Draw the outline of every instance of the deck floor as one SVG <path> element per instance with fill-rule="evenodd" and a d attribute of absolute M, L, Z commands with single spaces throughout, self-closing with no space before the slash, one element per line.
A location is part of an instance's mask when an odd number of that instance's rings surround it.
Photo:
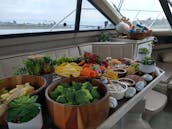
<path fill-rule="evenodd" d="M 150 122 L 151 125 L 153 129 L 172 129 L 172 102 L 169 102 L 163 111 L 159 113 L 155 116 L 154 117 Z"/>

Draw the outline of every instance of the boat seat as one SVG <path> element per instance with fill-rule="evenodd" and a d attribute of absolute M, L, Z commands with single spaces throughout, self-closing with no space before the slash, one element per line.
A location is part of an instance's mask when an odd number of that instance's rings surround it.
<path fill-rule="evenodd" d="M 146 96 L 145 94 L 145 103 L 146 101 L 145 106 L 145 110 L 143 114 L 143 119 L 147 121 L 151 121 L 150 120 L 154 115 L 163 110 L 163 109 L 166 105 L 167 101 L 167 96 L 161 93 L 154 90 L 152 90 L 148 92 Z"/>
<path fill-rule="evenodd" d="M 112 129 L 128 129 L 126 128 L 133 129 L 152 129 L 151 125 L 149 124 L 149 120 L 156 114 L 162 110 L 165 106 L 167 102 L 167 96 L 159 92 L 152 90 L 150 90 L 145 96 L 144 100 L 141 101 L 134 107 L 122 118 L 120 122 L 120 126 Z"/>
<path fill-rule="evenodd" d="M 124 117 L 122 117 L 122 119 L 112 128 L 110 129 L 152 129 L 149 123 L 146 121 L 142 119 L 142 114 L 144 110 L 145 105 L 145 101 L 144 99 L 140 101 L 127 113 L 126 113 Z"/>

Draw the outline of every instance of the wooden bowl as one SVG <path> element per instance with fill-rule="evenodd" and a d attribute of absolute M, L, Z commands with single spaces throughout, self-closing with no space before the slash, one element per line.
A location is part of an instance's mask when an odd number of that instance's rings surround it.
<path fill-rule="evenodd" d="M 104 84 L 99 81 L 95 79 L 90 79 L 83 77 L 79 77 L 77 78 L 66 78 L 55 82 L 50 85 L 46 90 L 45 94 L 49 112 L 52 120 L 57 127 L 61 129 L 94 129 L 99 125 L 107 118 L 109 111 L 109 95 L 107 91 L 107 89 L 104 85 Z M 81 82 L 89 81 L 91 82 L 93 86 L 97 86 L 98 88 L 99 93 L 103 96 L 100 100 L 94 103 L 82 105 L 67 105 L 56 102 L 49 97 L 49 94 L 55 89 L 58 84 L 63 83 L 71 83 L 72 81 Z"/>
<path fill-rule="evenodd" d="M 127 70 L 122 68 L 114 68 L 113 71 L 118 73 L 118 76 L 119 78 L 124 77 L 126 76 Z"/>
<path fill-rule="evenodd" d="M 120 78 L 117 80 L 127 85 L 128 87 L 133 86 L 135 85 L 135 81 L 129 78 Z"/>
<path fill-rule="evenodd" d="M 7 88 L 5 89 L 10 90 L 16 87 L 16 85 L 20 84 L 24 84 L 28 82 L 31 84 L 29 85 L 32 85 L 35 89 L 33 93 L 30 95 L 39 95 L 42 90 L 45 89 L 45 88 L 47 84 L 46 80 L 43 77 L 34 75 L 18 75 L 20 76 L 16 76 L 5 78 L 0 80 L 0 91 L 3 88 Z"/>
<path fill-rule="evenodd" d="M 20 76 L 15 76 L 2 79 L 0 79 L 0 91 L 3 88 L 7 88 L 5 89 L 10 90 L 16 87 L 16 85 L 20 84 L 24 84 L 28 82 L 31 83 L 29 84 L 35 87 L 35 88 L 34 92 L 30 95 L 36 95 L 40 96 L 37 98 L 41 100 L 43 95 L 44 95 L 43 93 L 45 89 L 47 84 L 45 79 L 43 77 L 32 75 L 18 75 Z M 2 117 L 0 117 L 0 125 L 3 125 L 7 123 L 4 120 L 4 116 Z"/>
<path fill-rule="evenodd" d="M 134 80 L 136 84 L 138 81 L 142 81 L 146 84 L 145 85 L 147 84 L 145 80 L 139 76 L 137 75 L 128 75 L 125 77 L 133 80 Z"/>

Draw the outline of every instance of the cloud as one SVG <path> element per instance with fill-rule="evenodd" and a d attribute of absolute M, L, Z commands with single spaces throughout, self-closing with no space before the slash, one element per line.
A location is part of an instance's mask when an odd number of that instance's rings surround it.
<path fill-rule="evenodd" d="M 57 0 L 0 0 L 1 4 L 0 5 L 0 20 L 6 20 L 10 19 L 19 20 L 43 20 L 41 19 L 48 20 L 56 20 L 61 19 L 68 14 L 73 10 L 76 8 L 76 0 L 65 0 L 61 1 Z M 64 8 L 65 6 L 65 10 Z"/>

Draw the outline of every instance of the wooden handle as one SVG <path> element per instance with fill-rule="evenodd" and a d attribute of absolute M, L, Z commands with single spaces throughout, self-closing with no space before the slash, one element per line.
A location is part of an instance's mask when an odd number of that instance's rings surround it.
<path fill-rule="evenodd" d="M 0 117 L 4 114 L 7 109 L 7 104 L 1 104 L 0 107 Z"/>

